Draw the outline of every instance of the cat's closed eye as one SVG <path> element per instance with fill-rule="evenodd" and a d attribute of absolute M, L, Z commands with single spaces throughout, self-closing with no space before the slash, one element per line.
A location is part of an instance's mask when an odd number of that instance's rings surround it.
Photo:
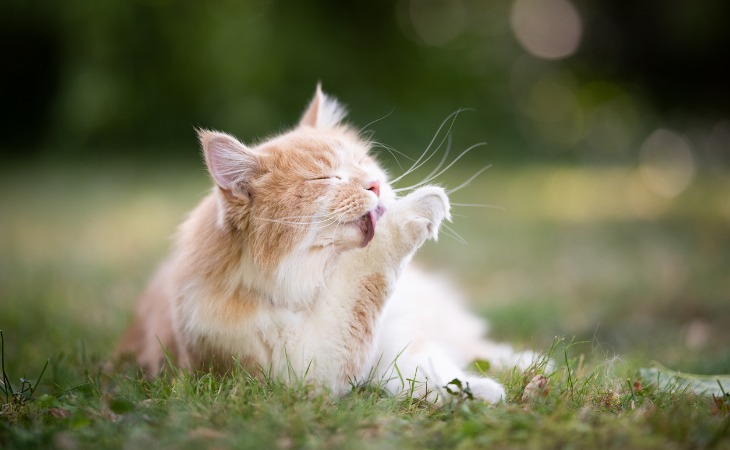
<path fill-rule="evenodd" d="M 330 175 L 328 176 L 324 176 L 312 178 L 307 180 L 308 181 L 320 181 L 335 180 L 339 180 L 343 179 L 339 176 L 335 175 Z"/>

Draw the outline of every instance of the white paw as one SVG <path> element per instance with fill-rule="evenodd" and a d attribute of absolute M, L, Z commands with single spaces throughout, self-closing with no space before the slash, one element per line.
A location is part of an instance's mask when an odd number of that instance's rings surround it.
<path fill-rule="evenodd" d="M 417 245 L 422 244 L 425 239 L 430 237 L 436 240 L 438 236 L 438 230 L 441 223 L 444 219 L 450 220 L 451 218 L 449 211 L 450 207 L 448 198 L 445 192 L 442 188 L 433 186 L 426 186 L 418 189 L 399 201 L 404 208 L 404 221 L 403 226 L 415 240 Z"/>
<path fill-rule="evenodd" d="M 489 378 L 471 377 L 467 380 L 470 389 L 475 399 L 481 400 L 493 404 L 495 404 L 506 399 L 506 392 L 503 386 L 499 383 Z"/>

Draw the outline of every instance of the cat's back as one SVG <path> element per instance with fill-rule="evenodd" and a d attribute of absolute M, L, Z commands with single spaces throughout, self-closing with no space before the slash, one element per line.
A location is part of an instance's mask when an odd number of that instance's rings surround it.
<path fill-rule="evenodd" d="M 134 319 L 131 326 L 127 329 L 117 349 L 118 355 L 134 357 L 142 368 L 149 374 L 157 374 L 166 356 L 172 356 L 178 364 L 187 365 L 188 355 L 179 338 L 175 322 L 175 299 L 185 287 L 185 283 L 193 280 L 195 274 L 206 267 L 206 252 L 216 240 L 210 228 L 214 222 L 216 208 L 214 194 L 209 194 L 189 214 L 178 230 L 173 251 L 158 267 L 136 304 Z"/>
<path fill-rule="evenodd" d="M 184 359 L 183 348 L 180 343 L 175 330 L 173 315 L 173 287 L 171 282 L 175 269 L 172 258 L 168 258 L 156 271 L 147 287 L 138 300 L 132 325 L 128 328 L 120 342 L 117 352 L 121 357 L 133 357 L 142 368 L 150 375 L 158 373 L 165 358 L 165 351 L 177 359 Z"/>

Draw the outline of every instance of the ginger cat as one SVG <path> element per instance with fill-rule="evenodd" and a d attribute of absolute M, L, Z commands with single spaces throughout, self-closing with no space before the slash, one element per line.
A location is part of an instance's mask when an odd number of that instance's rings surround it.
<path fill-rule="evenodd" d="M 449 201 L 442 187 L 423 186 L 401 199 L 391 189 L 386 173 L 369 153 L 370 143 L 342 121 L 346 112 L 336 100 L 324 94 L 319 87 L 296 128 L 254 146 L 247 146 L 228 134 L 204 130 L 198 131 L 206 164 L 215 185 L 211 193 L 193 210 L 178 231 L 175 249 L 158 271 L 138 303 L 135 322 L 126 333 L 118 350 L 133 355 L 144 369 L 153 375 L 162 368 L 165 350 L 185 368 L 227 367 L 237 359 L 251 374 L 260 370 L 286 382 L 295 374 L 340 396 L 364 381 L 378 382 L 392 394 L 407 394 L 438 402 L 445 384 L 456 378 L 468 384 L 475 398 L 494 403 L 505 397 L 505 391 L 497 381 L 463 371 L 473 359 L 489 360 L 493 366 L 530 363 L 530 353 L 514 354 L 508 345 L 491 343 L 481 338 L 486 324 L 462 308 L 460 299 L 446 282 L 409 266 L 410 259 L 427 238 L 437 239 L 441 221 L 450 220 Z"/>

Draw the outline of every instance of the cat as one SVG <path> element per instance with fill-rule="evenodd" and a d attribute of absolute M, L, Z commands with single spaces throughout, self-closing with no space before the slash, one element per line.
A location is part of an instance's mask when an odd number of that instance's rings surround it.
<path fill-rule="evenodd" d="M 254 146 L 245 145 L 229 134 L 201 129 L 197 131 L 206 165 L 214 183 L 213 190 L 191 213 L 179 229 L 174 250 L 158 270 L 138 303 L 135 320 L 120 342 L 119 352 L 132 355 L 147 374 L 158 374 L 168 356 L 184 368 L 229 367 L 236 361 L 253 374 L 260 370 L 286 383 L 299 376 L 340 396 L 363 382 L 377 383 L 393 395 L 410 395 L 438 403 L 444 398 L 444 387 L 454 379 L 467 383 L 473 397 L 494 404 L 505 398 L 504 386 L 492 379 L 463 370 L 473 360 L 488 360 L 493 367 L 530 364 L 531 354 L 514 353 L 509 345 L 492 343 L 484 339 L 485 322 L 466 311 L 451 284 L 408 264 L 425 239 L 437 239 L 441 222 L 451 220 L 449 198 L 440 186 L 424 186 L 399 199 L 388 182 L 387 174 L 370 153 L 371 143 L 345 122 L 345 108 L 318 86 L 297 127 Z"/>

